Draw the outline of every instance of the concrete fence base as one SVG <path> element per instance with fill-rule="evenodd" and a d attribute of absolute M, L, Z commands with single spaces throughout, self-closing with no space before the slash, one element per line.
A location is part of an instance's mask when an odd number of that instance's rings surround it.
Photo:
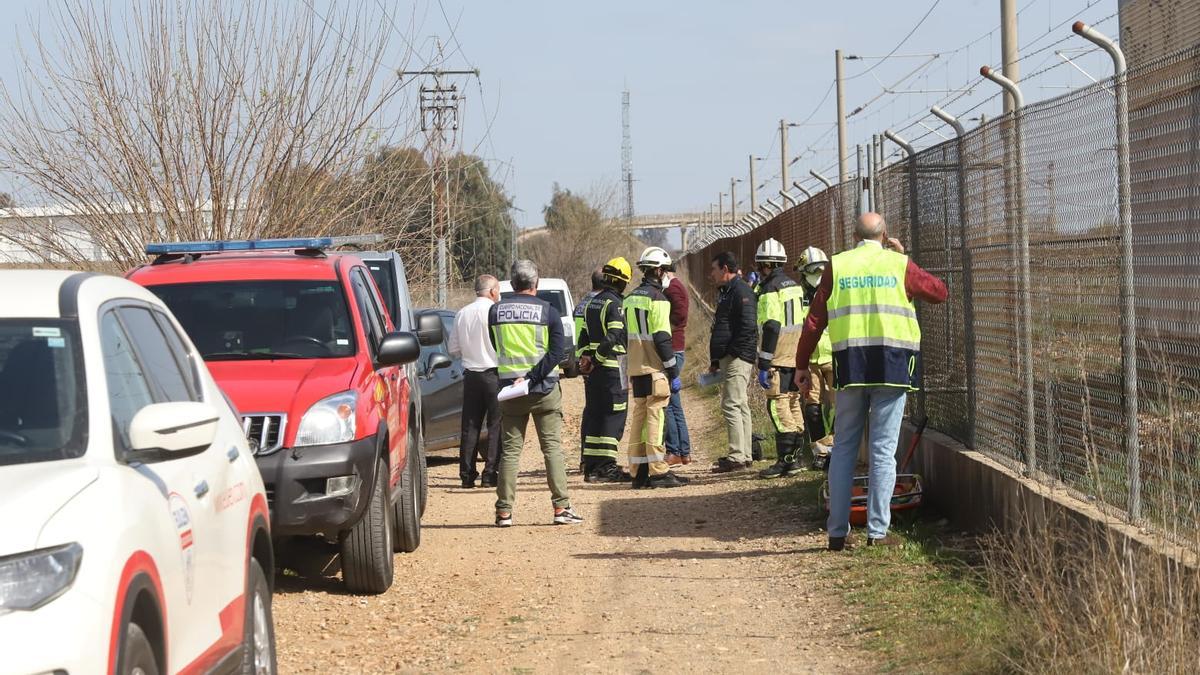
<path fill-rule="evenodd" d="M 1197 552 L 1121 520 L 1072 495 L 1064 488 L 1052 487 L 1027 478 L 1011 468 L 980 453 L 968 449 L 953 439 L 938 432 L 927 429 L 924 433 L 911 469 L 922 476 L 925 502 L 961 529 L 982 533 L 1015 533 L 1022 526 L 1045 530 L 1049 541 L 1063 541 L 1078 537 L 1080 545 L 1105 542 L 1162 556 L 1164 562 L 1200 569 Z M 900 448 L 907 449 L 915 429 L 907 422 L 902 430 Z"/>

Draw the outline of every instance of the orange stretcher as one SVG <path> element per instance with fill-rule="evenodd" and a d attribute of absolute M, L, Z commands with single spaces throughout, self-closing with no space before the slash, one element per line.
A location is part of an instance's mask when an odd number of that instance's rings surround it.
<path fill-rule="evenodd" d="M 914 509 L 920 506 L 923 496 L 923 487 L 920 475 L 907 472 L 916 449 L 921 439 L 927 420 L 922 419 L 918 423 L 909 448 L 899 468 L 902 473 L 897 474 L 896 483 L 889 507 L 893 513 Z M 850 525 L 855 526 L 866 526 L 868 519 L 867 503 L 869 484 L 869 477 L 864 475 L 854 476 L 851 493 Z M 827 480 L 823 483 L 820 496 L 827 514 L 830 509 L 829 484 Z"/>

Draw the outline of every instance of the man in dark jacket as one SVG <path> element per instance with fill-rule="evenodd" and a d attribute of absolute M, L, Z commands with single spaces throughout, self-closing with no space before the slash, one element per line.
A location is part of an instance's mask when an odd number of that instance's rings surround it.
<path fill-rule="evenodd" d="M 710 372 L 720 371 L 722 375 L 721 406 L 728 433 L 728 455 L 718 459 L 712 470 L 717 473 L 743 471 L 752 465 L 751 449 L 752 433 L 751 413 L 748 400 L 748 388 L 757 352 L 758 335 L 756 298 L 750 286 L 737 275 L 738 264 L 733 252 L 723 252 L 713 259 L 710 272 L 712 279 L 720 288 L 710 341 Z"/>

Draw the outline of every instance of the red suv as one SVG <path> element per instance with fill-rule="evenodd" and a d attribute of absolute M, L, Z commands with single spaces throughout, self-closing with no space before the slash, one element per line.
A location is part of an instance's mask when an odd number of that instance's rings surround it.
<path fill-rule="evenodd" d="M 413 551 L 420 545 L 420 502 L 424 488 L 415 437 L 413 388 L 402 365 L 418 359 L 421 342 L 440 341 L 441 327 L 435 316 L 418 324 L 418 334 L 395 332 L 368 267 L 356 255 L 328 252 L 337 242 L 329 238 L 176 243 L 147 245 L 146 252 L 157 256 L 151 264 L 132 269 L 126 276 L 157 294 L 173 312 L 203 356 L 212 374 L 240 414 L 245 432 L 256 446 L 256 458 L 268 495 L 274 538 L 315 534 L 339 545 L 343 582 L 352 592 L 381 593 L 393 581 L 393 551 Z"/>

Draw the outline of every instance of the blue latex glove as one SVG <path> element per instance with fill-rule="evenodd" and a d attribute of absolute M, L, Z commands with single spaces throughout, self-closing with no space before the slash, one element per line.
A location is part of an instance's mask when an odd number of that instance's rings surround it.
<path fill-rule="evenodd" d="M 769 389 L 769 384 L 770 374 L 768 370 L 760 370 L 758 376 L 758 382 L 763 389 Z"/>
<path fill-rule="evenodd" d="M 677 393 L 681 390 L 682 386 L 681 381 L 679 377 L 676 377 L 670 380 L 670 393 Z"/>

